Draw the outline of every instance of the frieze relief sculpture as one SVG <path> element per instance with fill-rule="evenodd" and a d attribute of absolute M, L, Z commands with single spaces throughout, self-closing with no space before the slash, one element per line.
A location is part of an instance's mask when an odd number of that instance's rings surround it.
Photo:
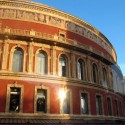
<path fill-rule="evenodd" d="M 12 9 L 2 8 L 0 8 L 0 17 L 3 18 L 1 17 L 7 18 L 24 20 L 33 21 L 38 21 L 36 22 L 52 25 L 58 27 L 64 28 L 81 35 L 95 42 L 105 49 L 111 54 L 112 54 L 112 50 L 110 46 L 111 45 L 107 45 L 109 44 L 107 43 L 94 33 L 83 26 L 80 26 L 76 24 L 73 22 L 65 20 L 55 17 L 47 15 L 41 13 L 37 13 L 28 11 Z"/>

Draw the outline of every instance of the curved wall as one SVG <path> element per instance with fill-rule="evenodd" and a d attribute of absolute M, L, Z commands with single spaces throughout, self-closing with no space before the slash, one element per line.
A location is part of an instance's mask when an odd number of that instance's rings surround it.
<path fill-rule="evenodd" d="M 95 119 L 100 118 L 109 120 L 110 119 L 122 119 L 124 116 L 124 111 L 122 111 L 120 107 L 124 108 L 122 96 L 114 92 L 113 87 L 113 78 L 111 67 L 110 65 L 116 63 L 116 54 L 114 49 L 111 44 L 103 34 L 102 34 L 96 29 L 87 23 L 77 18 L 49 7 L 31 2 L 13 1 L 4 0 L 0 2 L 1 7 L 0 10 L 0 72 L 0 101 L 0 114 L 5 117 L 21 117 L 25 117 L 26 114 L 29 117 L 41 117 L 51 119 L 52 117 L 56 119 L 63 118 L 84 118 Z M 38 98 L 45 96 L 45 104 L 42 109 L 38 109 Z M 15 94 L 18 99 L 18 109 L 14 108 L 11 103 L 12 98 L 15 98 Z M 62 95 L 60 98 L 59 93 L 63 90 L 69 99 L 64 99 L 67 106 L 62 103 Z M 87 111 L 83 113 L 82 108 L 83 104 L 82 100 L 86 101 Z M 23 66 L 18 68 L 18 63 L 19 63 Z M 39 63 L 39 59 L 42 59 L 41 63 Z M 41 53 L 41 57 L 37 55 Z M 108 99 L 110 99 L 110 103 L 109 105 Z M 81 70 L 80 66 L 84 67 Z M 19 61 L 21 57 L 22 62 Z M 41 65 L 43 62 L 44 66 Z M 17 68 L 15 68 L 17 64 Z"/>

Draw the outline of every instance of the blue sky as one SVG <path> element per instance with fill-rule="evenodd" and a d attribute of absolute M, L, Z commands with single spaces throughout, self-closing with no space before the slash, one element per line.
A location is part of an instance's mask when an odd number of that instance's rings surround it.
<path fill-rule="evenodd" d="M 125 0 L 33 0 L 33 2 L 37 2 L 53 7 L 57 9 L 65 12 L 82 19 L 98 29 L 100 31 L 107 37 L 114 47 L 116 51 L 117 55 L 117 62 L 120 67 L 122 71 L 124 76 L 125 76 Z"/>

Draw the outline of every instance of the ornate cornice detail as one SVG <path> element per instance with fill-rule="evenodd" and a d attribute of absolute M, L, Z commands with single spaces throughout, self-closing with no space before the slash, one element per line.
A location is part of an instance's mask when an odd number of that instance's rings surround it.
<path fill-rule="evenodd" d="M 65 41 L 60 41 L 60 38 L 58 37 L 55 39 L 54 35 L 49 34 L 45 33 L 38 32 L 31 30 L 32 31 L 28 30 L 14 29 L 12 29 L 8 27 L 6 28 L 1 28 L 0 30 L 0 34 L 7 34 L 9 36 L 11 35 L 21 37 L 26 37 L 26 39 L 29 37 L 29 39 L 32 38 L 37 39 L 41 39 L 48 40 L 52 42 L 53 40 L 53 42 L 66 44 L 72 46 L 73 48 L 76 47 L 83 50 L 87 51 L 91 53 L 93 53 L 109 61 L 110 62 L 114 63 L 114 60 L 112 60 L 111 56 L 107 54 L 105 54 L 102 52 L 92 47 L 79 42 L 77 42 L 71 39 L 66 38 Z M 20 43 L 20 39 L 19 41 L 17 40 L 11 41 L 10 39 L 9 43 Z M 41 43 L 34 43 L 34 45 L 39 46 L 41 45 Z M 21 42 L 21 44 L 27 45 L 27 43 L 25 39 L 25 42 Z M 45 46 L 48 48 L 50 48 L 50 46 L 46 44 L 47 45 L 44 45 Z M 61 50 L 60 46 L 59 49 L 60 50 Z M 43 43 L 42 42 L 42 46 L 43 46 Z M 33 33 L 30 32 L 34 31 L 33 32 Z"/>
<path fill-rule="evenodd" d="M 115 63 L 116 61 L 116 54 L 114 49 L 111 44 L 106 37 L 102 34 L 96 29 L 92 26 L 86 22 L 69 14 L 67 14 L 65 13 L 41 4 L 37 4 L 32 2 L 22 1 L 16 1 L 18 2 L 13 1 L 3 0 L 4 1 L 0 1 L 1 8 L 0 9 L 0 18 L 9 19 L 21 20 L 26 21 L 41 23 L 43 24 L 50 25 L 70 31 L 85 37 L 96 43 L 103 48 L 109 53 L 113 56 Z M 30 34 L 32 33 L 33 36 L 33 30 Z"/>

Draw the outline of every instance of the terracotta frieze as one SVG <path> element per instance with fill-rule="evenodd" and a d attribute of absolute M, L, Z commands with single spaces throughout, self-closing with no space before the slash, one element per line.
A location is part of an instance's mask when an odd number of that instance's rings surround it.
<path fill-rule="evenodd" d="M 43 14 L 40 10 L 40 12 L 36 11 L 36 12 L 30 10 L 30 11 L 28 10 L 14 9 L 10 7 L 11 8 L 4 8 L 4 7 L 2 8 L 1 6 L 0 11 L 0 18 L 11 19 L 23 20 L 24 22 L 24 20 L 32 22 L 36 22 L 44 24 L 50 25 L 64 29 L 68 30 L 75 33 L 83 36 L 93 41 L 99 45 L 100 46 L 104 48 L 109 53 L 115 57 L 115 53 L 114 50 L 109 43 L 102 38 L 97 34 L 97 31 L 96 33 L 87 28 L 83 25 L 81 25 L 70 20 L 65 19 L 60 16 L 56 16 L 52 15 L 53 14 L 48 15 L 43 12 Z"/>

